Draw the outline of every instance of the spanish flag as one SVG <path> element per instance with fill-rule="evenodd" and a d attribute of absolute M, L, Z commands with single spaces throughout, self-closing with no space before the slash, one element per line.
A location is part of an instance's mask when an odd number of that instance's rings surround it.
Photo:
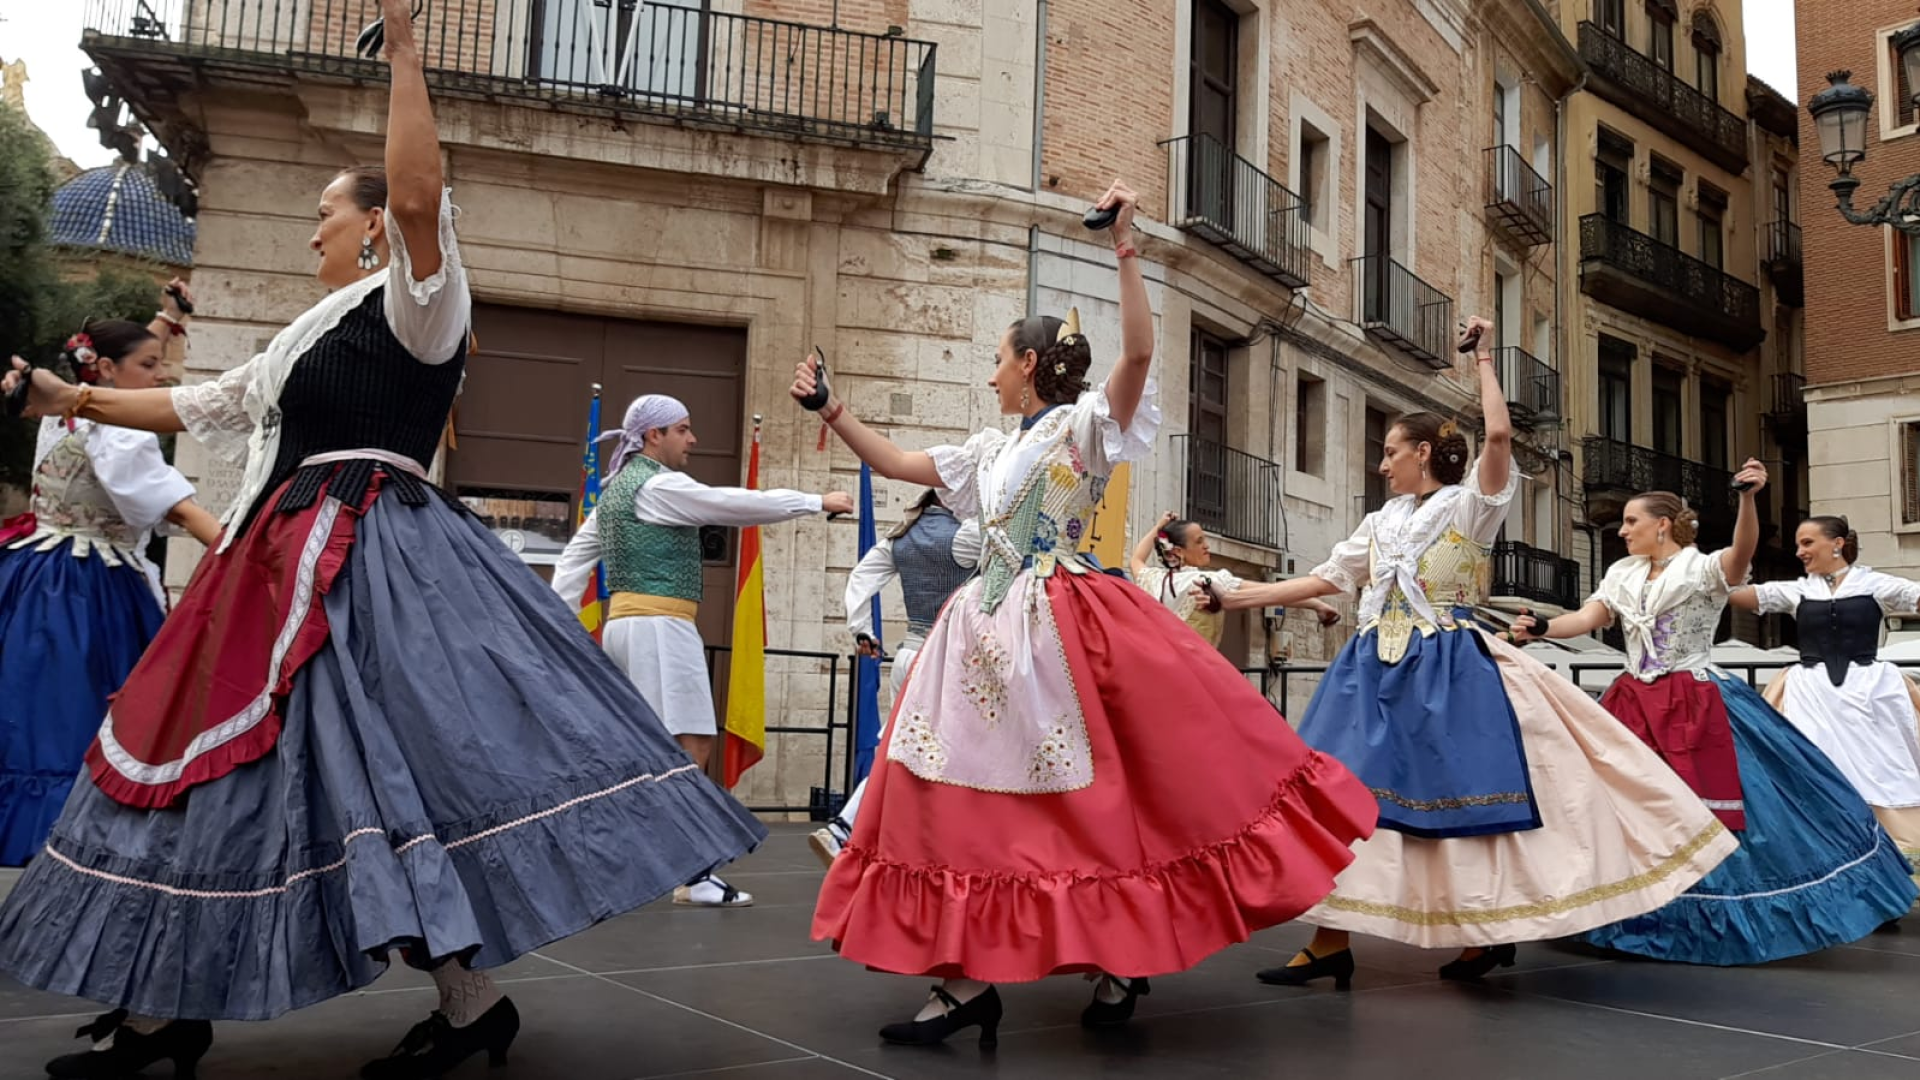
<path fill-rule="evenodd" d="M 579 506 L 576 522 L 576 530 L 583 524 L 596 505 L 600 494 L 599 447 L 601 432 L 601 385 L 596 383 L 593 387 L 584 455 Z M 601 639 L 605 607 L 608 595 L 602 566 L 597 563 L 579 601 L 578 618 L 597 642 Z"/>
<path fill-rule="evenodd" d="M 741 529 L 725 726 L 726 737 L 723 754 L 723 784 L 731 790 L 744 772 L 763 758 L 766 739 L 765 653 L 766 631 L 760 532 L 756 525 Z M 761 439 L 760 416 L 755 416 L 746 488 L 757 491 Z"/>

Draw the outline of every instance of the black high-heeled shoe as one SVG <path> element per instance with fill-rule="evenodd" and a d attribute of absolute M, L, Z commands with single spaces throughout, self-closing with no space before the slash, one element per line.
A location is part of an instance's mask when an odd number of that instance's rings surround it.
<path fill-rule="evenodd" d="M 1350 949 L 1343 949 L 1323 957 L 1317 957 L 1305 948 L 1300 953 L 1309 959 L 1306 964 L 1265 969 L 1257 973 L 1257 978 L 1263 983 L 1279 986 L 1303 986 L 1311 981 L 1332 976 L 1337 991 L 1350 991 L 1355 963 Z"/>
<path fill-rule="evenodd" d="M 211 1024 L 206 1021 L 173 1020 L 151 1034 L 139 1034 L 124 1026 L 126 1010 L 115 1010 L 80 1028 L 75 1036 L 90 1038 L 97 1044 L 111 1038 L 111 1046 L 62 1056 L 47 1063 L 45 1069 L 49 1076 L 66 1080 L 103 1080 L 128 1076 L 162 1060 L 172 1060 L 175 1080 L 189 1080 L 196 1075 L 197 1063 L 210 1047 L 212 1039 Z"/>
<path fill-rule="evenodd" d="M 454 1027 L 443 1013 L 436 1011 L 411 1029 L 388 1057 L 366 1063 L 359 1072 L 363 1080 L 421 1080 L 438 1077 L 481 1050 L 487 1051 L 490 1067 L 506 1065 L 508 1049 L 519 1031 L 520 1018 L 510 998 L 504 997 L 476 1020 L 463 1027 Z"/>
<path fill-rule="evenodd" d="M 979 1044 L 984 1050 L 997 1047 L 997 1027 L 1003 1015 L 1003 1006 L 995 988 L 990 985 L 985 991 L 963 1004 L 937 984 L 931 992 L 948 1007 L 944 1014 L 923 1020 L 914 1020 L 890 1024 L 880 1030 L 880 1037 L 887 1042 L 902 1045 L 937 1045 L 956 1032 L 977 1024 L 981 1029 Z"/>
<path fill-rule="evenodd" d="M 1485 949 L 1480 955 L 1471 959 L 1456 959 L 1441 966 L 1438 973 L 1441 979 L 1455 981 L 1477 981 L 1498 967 L 1513 967 L 1517 956 L 1517 947 L 1512 944 L 1502 944 Z"/>
<path fill-rule="evenodd" d="M 1144 977 L 1122 979 L 1111 976 L 1103 976 L 1096 984 L 1094 999 L 1082 1013 L 1081 1026 L 1091 1028 L 1122 1025 L 1130 1020 L 1135 1010 L 1137 999 L 1151 994 L 1151 987 L 1148 979 Z M 1099 997 L 1100 982 L 1112 980 L 1124 993 L 1123 999 L 1117 1002 L 1105 1002 Z"/>

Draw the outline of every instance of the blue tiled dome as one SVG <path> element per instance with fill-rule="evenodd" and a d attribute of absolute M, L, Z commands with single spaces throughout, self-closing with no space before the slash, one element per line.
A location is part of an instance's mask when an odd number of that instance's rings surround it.
<path fill-rule="evenodd" d="M 184 267 L 192 264 L 196 227 L 157 188 L 150 172 L 144 166 L 119 163 L 85 171 L 60 187 L 54 193 L 49 240 L 54 245 L 108 250 L 154 260 L 171 266 Z"/>

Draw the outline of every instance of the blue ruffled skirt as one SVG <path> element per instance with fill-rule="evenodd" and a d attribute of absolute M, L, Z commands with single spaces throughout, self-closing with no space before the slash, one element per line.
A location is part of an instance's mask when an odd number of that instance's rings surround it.
<path fill-rule="evenodd" d="M 1301 719 L 1298 732 L 1309 745 L 1340 760 L 1372 790 L 1380 805 L 1379 826 L 1424 839 L 1489 835 L 1541 827 L 1516 716 L 1496 666 L 1477 633 L 1469 629 L 1414 635 L 1401 659 L 1390 665 L 1379 657 L 1377 630 L 1369 629 L 1350 640 L 1327 671 Z M 1465 625 L 1471 613 L 1459 609 L 1454 616 Z"/>
<path fill-rule="evenodd" d="M 110 566 L 98 553 L 76 558 L 68 540 L 47 551 L 0 549 L 0 866 L 21 866 L 39 851 L 66 801 L 85 754 L 105 715 L 109 695 L 118 690 L 162 623 L 163 613 L 143 568 L 132 564 Z"/>
<path fill-rule="evenodd" d="M 573 611 L 476 519 L 437 497 L 418 507 L 382 496 L 361 520 L 345 566 L 324 598 L 330 640 L 294 677 L 278 742 L 266 756 L 194 788 L 170 808 L 146 812 L 111 800 L 86 778 L 76 786 L 42 856 L 32 863 L 0 910 L 0 968 L 28 985 L 164 1018 L 265 1019 L 365 986 L 383 972 L 392 948 L 420 965 L 456 957 L 476 968 L 492 967 L 653 900 L 703 871 L 754 848 L 766 829 L 686 758 L 629 681 L 581 627 Z"/>
<path fill-rule="evenodd" d="M 1724 966 L 1754 964 L 1800 955 L 1856 940 L 1909 911 L 1917 895 L 1908 864 L 1866 804 L 1830 760 L 1743 681 L 1715 675 L 1733 732 L 1745 810 L 1745 830 L 1736 833 L 1740 848 L 1695 887 L 1658 910 L 1597 929 L 1585 936 L 1594 945 L 1665 960 Z"/>

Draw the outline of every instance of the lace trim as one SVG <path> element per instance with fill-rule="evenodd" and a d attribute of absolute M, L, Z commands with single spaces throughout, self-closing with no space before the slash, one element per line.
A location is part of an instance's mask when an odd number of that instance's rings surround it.
<path fill-rule="evenodd" d="M 176 897 L 210 900 L 242 900 L 284 894 L 300 881 L 338 871 L 346 867 L 349 859 L 344 855 L 334 862 L 294 873 L 286 877 L 280 885 L 248 890 L 206 890 L 188 889 L 111 873 L 84 866 L 62 853 L 51 840 L 43 850 L 45 854 L 76 873 L 116 884 L 145 889 Z M 439 843 L 443 850 L 453 851 L 491 837 L 567 811 L 577 806 L 604 798 L 643 783 L 660 783 L 699 768 L 690 763 L 659 774 L 642 774 L 603 789 L 570 799 L 545 810 L 530 814 L 451 842 L 443 842 L 432 833 L 418 835 L 392 845 L 391 851 L 397 856 L 424 843 Z M 358 840 L 389 835 L 385 829 L 361 828 L 348 833 L 341 841 L 342 849 Z"/>

